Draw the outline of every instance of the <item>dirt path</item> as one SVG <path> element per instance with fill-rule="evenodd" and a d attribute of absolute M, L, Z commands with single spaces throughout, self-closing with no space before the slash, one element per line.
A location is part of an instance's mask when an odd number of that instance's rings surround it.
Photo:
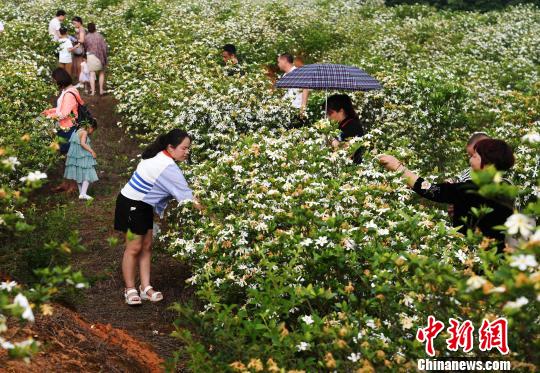
<path fill-rule="evenodd" d="M 141 306 L 130 309 L 123 300 L 123 283 L 120 267 L 123 250 L 123 236 L 113 230 L 114 207 L 117 194 L 130 176 L 130 167 L 137 164 L 130 161 L 140 152 L 136 142 L 117 126 L 118 119 L 115 113 L 115 101 L 111 96 L 99 97 L 83 97 L 100 125 L 92 138 L 93 149 L 97 152 L 99 181 L 90 186 L 89 193 L 95 199 L 90 203 L 79 201 L 76 195 L 62 195 L 51 193 L 51 188 L 60 182 L 63 169 L 60 161 L 57 169 L 51 171 L 52 181 L 34 196 L 35 200 L 45 210 L 52 209 L 61 204 L 78 216 L 74 220 L 79 222 L 77 227 L 82 244 L 86 247 L 86 252 L 72 255 L 71 262 L 74 269 L 81 270 L 91 282 L 91 287 L 74 300 L 67 301 L 68 308 L 55 303 L 52 316 L 39 315 L 36 323 L 23 326 L 16 324 L 11 325 L 9 339 L 20 340 L 32 336 L 42 344 L 40 351 L 28 364 L 20 360 L 9 360 L 5 351 L 0 348 L 0 372 L 160 372 L 164 370 L 163 365 L 180 347 L 179 341 L 171 336 L 175 314 L 167 308 L 174 302 L 181 302 L 193 297 L 192 291 L 185 288 L 185 279 L 190 276 L 187 268 L 167 254 L 154 251 L 152 263 L 152 280 L 154 287 L 164 293 L 164 301 L 154 304 L 146 302 Z M 118 243 L 112 246 L 108 238 L 117 237 Z M 177 371 L 186 371 L 181 363 Z"/>
<path fill-rule="evenodd" d="M 83 243 L 88 250 L 84 253 L 76 255 L 73 259 L 73 265 L 93 281 L 91 288 L 84 295 L 84 299 L 77 306 L 77 311 L 91 323 L 110 324 L 151 345 L 160 357 L 164 359 L 170 358 L 179 346 L 179 342 L 170 335 L 175 314 L 167 308 L 172 302 L 181 301 L 189 296 L 185 288 L 185 279 L 189 277 L 188 269 L 167 254 L 154 252 L 152 268 L 152 286 L 163 292 L 165 300 L 156 304 L 146 302 L 140 307 L 130 308 L 123 301 L 123 284 L 120 267 L 123 250 L 123 237 L 113 230 L 114 207 L 117 194 L 129 177 L 128 167 L 135 164 L 129 161 L 139 153 L 138 145 L 117 126 L 118 119 L 114 112 L 115 102 L 111 96 L 104 97 L 84 97 L 92 112 L 100 124 L 92 139 L 93 146 L 97 154 L 99 181 L 90 186 L 89 194 L 95 197 L 94 201 L 87 205 L 81 202 L 79 231 Z M 117 237 L 120 242 L 112 248 L 107 241 L 108 237 Z"/>
<path fill-rule="evenodd" d="M 16 327 L 16 322 L 12 322 L 6 336 L 11 339 L 26 339 L 30 337 L 36 338 L 41 344 L 40 351 L 27 363 L 19 359 L 8 359 L 6 351 L 0 348 L 0 372 L 18 373 L 65 372 L 139 372 L 144 373 L 162 371 L 162 359 L 155 353 L 150 345 L 142 343 L 121 329 L 114 329 L 110 325 L 98 324 L 90 324 L 73 311 L 59 305 L 53 305 L 53 312 L 51 316 L 38 315 L 35 324 L 27 324 L 22 328 Z"/>

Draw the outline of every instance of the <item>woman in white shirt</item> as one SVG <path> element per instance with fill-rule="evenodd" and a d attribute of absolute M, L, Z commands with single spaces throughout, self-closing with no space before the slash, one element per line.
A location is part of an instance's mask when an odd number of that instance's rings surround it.
<path fill-rule="evenodd" d="M 151 251 L 153 236 L 153 221 L 154 211 L 162 217 L 169 200 L 173 198 L 178 201 L 193 200 L 195 208 L 201 210 L 202 206 L 193 194 L 176 162 L 188 160 L 191 138 L 188 133 L 179 129 L 174 129 L 166 134 L 160 136 L 143 152 L 141 161 L 130 179 L 118 195 L 116 203 L 114 223 L 114 229 L 125 233 L 125 249 L 122 261 L 122 268 L 125 284 L 124 296 L 127 305 L 140 305 L 142 300 L 157 302 L 163 299 L 162 293 L 154 290 L 150 283 Z M 137 265 L 139 267 L 141 284 L 138 290 L 135 286 Z"/>

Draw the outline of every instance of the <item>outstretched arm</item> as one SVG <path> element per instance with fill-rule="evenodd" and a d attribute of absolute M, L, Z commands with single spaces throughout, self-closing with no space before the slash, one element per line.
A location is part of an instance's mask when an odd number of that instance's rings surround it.
<path fill-rule="evenodd" d="M 431 184 L 415 173 L 409 170 L 398 160 L 394 157 L 389 155 L 381 155 L 379 160 L 383 166 L 389 170 L 401 172 L 407 183 L 416 193 L 425 198 L 436 202 L 447 203 L 454 203 L 459 200 L 462 199 L 466 189 L 459 183 L 453 184 L 449 183 Z"/>
<path fill-rule="evenodd" d="M 403 172 L 403 176 L 411 189 L 413 187 L 420 176 L 413 172 L 407 169 L 398 159 L 393 156 L 389 155 L 381 155 L 379 158 L 380 163 L 388 170 L 393 171 Z"/>

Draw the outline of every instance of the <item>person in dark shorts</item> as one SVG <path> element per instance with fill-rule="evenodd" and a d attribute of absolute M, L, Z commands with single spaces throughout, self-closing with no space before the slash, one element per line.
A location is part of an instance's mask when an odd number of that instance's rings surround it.
<path fill-rule="evenodd" d="M 188 160 L 191 143 L 191 137 L 184 131 L 175 129 L 161 136 L 142 153 L 142 160 L 137 167 L 131 178 L 118 195 L 116 203 L 114 226 L 116 230 L 126 233 L 126 245 L 123 257 L 122 268 L 125 284 L 124 298 L 128 305 L 140 305 L 142 300 L 149 300 L 153 302 L 161 301 L 163 297 L 162 293 L 154 290 L 150 283 L 151 253 L 153 234 L 153 220 L 154 210 L 162 217 L 169 200 L 173 198 L 178 201 L 192 200 L 197 209 L 202 209 L 201 205 L 194 196 L 176 162 Z M 135 273 L 137 265 L 139 265 L 141 285 L 138 292 L 135 286 Z"/>

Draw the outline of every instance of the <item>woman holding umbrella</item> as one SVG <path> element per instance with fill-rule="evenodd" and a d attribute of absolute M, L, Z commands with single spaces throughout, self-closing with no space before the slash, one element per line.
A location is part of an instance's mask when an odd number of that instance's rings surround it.
<path fill-rule="evenodd" d="M 275 84 L 276 88 L 294 89 L 333 90 L 366 91 L 382 89 L 382 87 L 378 81 L 359 68 L 352 66 L 333 64 L 310 64 L 290 71 L 286 74 Z M 360 121 L 353 108 L 349 97 L 345 95 L 335 95 L 327 99 L 328 108 L 325 104 L 326 111 L 330 118 L 340 122 L 340 127 L 345 138 L 341 137 L 332 142 L 335 145 L 349 137 L 362 136 L 364 132 L 359 125 Z"/>

